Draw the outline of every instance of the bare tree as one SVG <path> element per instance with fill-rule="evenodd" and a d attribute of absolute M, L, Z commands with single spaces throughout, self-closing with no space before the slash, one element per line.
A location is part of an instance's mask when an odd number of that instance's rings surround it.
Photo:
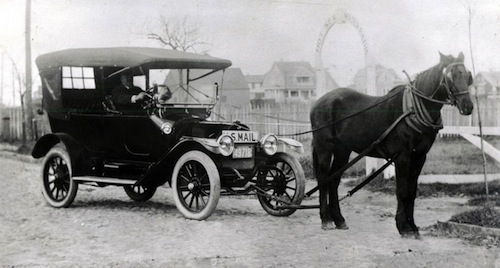
<path fill-rule="evenodd" d="M 18 89 L 18 93 L 20 97 L 21 109 L 22 114 L 21 116 L 23 121 L 22 124 L 22 141 L 23 147 L 26 143 L 27 131 L 27 127 L 26 120 L 27 122 L 26 113 L 25 97 L 27 93 L 27 91 L 23 91 L 23 86 L 27 86 L 26 85 L 25 81 L 23 81 L 21 72 L 20 72 L 15 60 L 8 54 L 7 53 L 3 53 L 3 55 L 7 56 L 8 60 L 11 62 L 12 66 L 12 75 L 13 81 L 12 79 L 13 95 L 15 100 L 15 98 L 16 93 L 15 88 L 16 88 L 15 84 L 17 79 Z M 28 106 L 28 110 L 31 109 L 31 106 Z"/>
<path fill-rule="evenodd" d="M 160 33 L 153 32 L 146 34 L 149 39 L 157 40 L 163 46 L 165 46 L 175 50 L 187 52 L 188 51 L 204 54 L 208 52 L 207 46 L 208 47 L 212 45 L 202 39 L 202 38 L 199 24 L 191 23 L 187 16 L 180 20 L 178 19 L 168 19 L 161 15 L 159 20 L 161 29 Z"/>

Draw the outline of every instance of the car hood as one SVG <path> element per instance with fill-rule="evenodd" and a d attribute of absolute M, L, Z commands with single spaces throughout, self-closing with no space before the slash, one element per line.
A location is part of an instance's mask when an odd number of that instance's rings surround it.
<path fill-rule="evenodd" d="M 172 132 L 178 139 L 184 136 L 200 138 L 210 138 L 217 139 L 225 130 L 234 131 L 250 131 L 249 127 L 236 121 L 229 123 L 227 122 L 211 121 L 198 117 L 186 114 L 177 114 L 168 116 L 165 118 L 160 118 L 156 116 L 151 116 L 152 121 L 161 129 L 164 123 L 169 123 L 172 127 Z"/>

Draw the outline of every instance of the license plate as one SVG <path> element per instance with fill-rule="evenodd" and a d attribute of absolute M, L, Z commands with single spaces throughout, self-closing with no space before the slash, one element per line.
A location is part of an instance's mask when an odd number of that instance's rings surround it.
<path fill-rule="evenodd" d="M 257 142 L 258 140 L 258 133 L 253 131 L 239 131 L 225 130 L 221 132 L 224 135 L 228 135 L 232 137 L 235 143 L 246 143 Z"/>
<path fill-rule="evenodd" d="M 236 148 L 235 146 L 233 153 L 232 152 L 232 157 L 236 159 L 243 158 L 252 158 L 253 154 L 253 147 L 251 146 L 237 146 Z"/>

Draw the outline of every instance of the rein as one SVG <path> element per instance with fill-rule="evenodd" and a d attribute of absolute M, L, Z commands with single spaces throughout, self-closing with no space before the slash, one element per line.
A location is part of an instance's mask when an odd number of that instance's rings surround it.
<path fill-rule="evenodd" d="M 398 95 L 405 90 L 403 89 L 388 98 L 378 102 L 362 110 L 337 120 L 326 124 L 314 129 L 302 132 L 291 134 L 287 134 L 275 135 L 280 137 L 287 136 L 298 136 L 314 132 L 328 127 L 336 124 L 343 121 L 360 114 L 365 112 L 379 105 L 388 101 Z"/>
<path fill-rule="evenodd" d="M 456 62 L 448 65 L 443 71 L 439 85 L 430 96 L 428 96 L 414 86 L 408 74 L 404 71 L 409 81 L 409 83 L 401 90 L 390 97 L 374 104 L 362 110 L 340 119 L 326 124 L 317 128 L 302 132 L 291 134 L 287 134 L 275 135 L 280 137 L 287 136 L 298 136 L 314 132 L 328 127 L 367 111 L 389 100 L 403 92 L 403 113 L 405 114 L 404 118 L 408 125 L 419 133 L 428 132 L 429 128 L 433 133 L 443 128 L 441 115 L 435 122 L 431 117 L 427 109 L 423 103 L 422 99 L 438 104 L 456 106 L 457 104 L 456 96 L 466 94 L 470 94 L 467 90 L 458 92 L 451 91 L 450 86 L 447 79 L 448 75 L 451 70 L 450 67 L 457 65 L 465 65 L 460 62 Z M 445 101 L 438 100 L 433 98 L 441 86 L 444 86 L 448 95 L 448 99 Z"/>

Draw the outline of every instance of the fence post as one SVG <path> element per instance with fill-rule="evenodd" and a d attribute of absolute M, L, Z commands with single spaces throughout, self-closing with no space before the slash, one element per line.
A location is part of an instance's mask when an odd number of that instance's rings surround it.
<path fill-rule="evenodd" d="M 7 116 L 2 118 L 2 141 L 9 141 L 11 140 L 10 135 L 10 117 Z"/>

